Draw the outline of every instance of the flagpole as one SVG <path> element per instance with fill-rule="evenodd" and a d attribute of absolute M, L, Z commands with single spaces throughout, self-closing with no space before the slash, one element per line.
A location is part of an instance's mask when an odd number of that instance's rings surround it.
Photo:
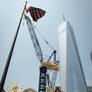
<path fill-rule="evenodd" d="M 3 88 L 4 88 L 5 81 L 7 74 L 10 62 L 14 48 L 16 41 L 19 31 L 19 30 L 22 20 L 24 13 L 25 7 L 26 9 L 27 2 L 26 0 L 25 4 L 21 17 L 19 23 L 18 28 L 17 28 L 15 36 L 13 41 L 12 44 L 9 54 L 7 60 L 3 73 L 0 84 L 0 92 L 3 92 Z"/>

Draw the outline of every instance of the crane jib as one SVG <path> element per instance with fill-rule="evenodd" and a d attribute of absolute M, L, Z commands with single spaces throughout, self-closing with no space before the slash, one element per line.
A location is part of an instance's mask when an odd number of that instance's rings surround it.
<path fill-rule="evenodd" d="M 36 55 L 40 62 L 42 62 L 43 58 L 42 51 L 39 44 L 36 34 L 31 21 L 28 16 L 24 15 L 26 20 L 27 25 L 31 38 L 31 39 L 33 43 L 34 48 L 36 53 Z"/>

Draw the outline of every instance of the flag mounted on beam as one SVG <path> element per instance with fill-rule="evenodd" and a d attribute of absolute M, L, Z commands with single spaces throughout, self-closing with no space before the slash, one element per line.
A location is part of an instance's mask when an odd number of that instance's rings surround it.
<path fill-rule="evenodd" d="M 33 43 L 34 48 L 36 53 L 36 55 L 40 62 L 44 61 L 43 60 L 43 56 L 41 48 L 38 40 L 34 29 L 32 23 L 30 19 L 27 15 L 24 15 L 24 16 L 26 20 L 27 25 L 31 38 L 31 39 Z"/>
<path fill-rule="evenodd" d="M 42 9 L 29 6 L 28 8 L 27 6 L 24 12 L 25 15 L 26 13 L 30 12 L 30 14 L 33 20 L 37 22 L 37 20 L 41 18 L 45 15 L 46 11 Z"/>

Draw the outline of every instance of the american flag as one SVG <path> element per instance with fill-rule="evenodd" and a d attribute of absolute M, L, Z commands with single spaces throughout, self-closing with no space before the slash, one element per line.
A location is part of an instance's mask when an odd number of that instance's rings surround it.
<path fill-rule="evenodd" d="M 44 16 L 46 12 L 46 11 L 39 8 L 32 7 L 30 6 L 31 7 L 26 7 L 25 11 L 24 12 L 25 14 L 29 12 L 30 12 L 31 15 L 33 20 L 37 22 L 37 20 Z"/>

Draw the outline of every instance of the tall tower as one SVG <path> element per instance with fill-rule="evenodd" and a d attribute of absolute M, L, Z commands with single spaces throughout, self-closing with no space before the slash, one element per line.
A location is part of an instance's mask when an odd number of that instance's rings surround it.
<path fill-rule="evenodd" d="M 74 33 L 72 27 L 69 22 L 65 21 L 60 25 L 59 26 L 58 28 L 59 42 L 60 58 L 61 70 L 61 75 L 62 73 L 61 77 L 62 81 L 61 79 L 61 87 L 63 90 L 63 92 L 87 92 L 86 83 L 82 67 L 79 54 L 75 38 Z"/>

